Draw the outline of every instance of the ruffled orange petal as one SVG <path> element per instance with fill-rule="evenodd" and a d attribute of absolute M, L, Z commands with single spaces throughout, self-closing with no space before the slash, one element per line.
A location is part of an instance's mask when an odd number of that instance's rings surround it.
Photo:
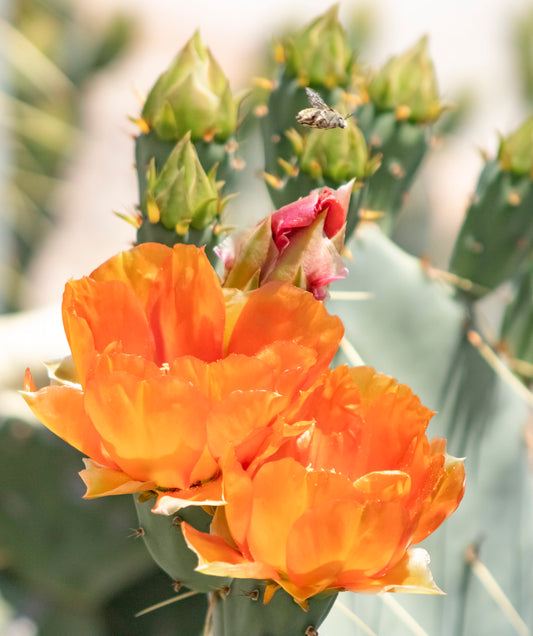
<path fill-rule="evenodd" d="M 224 496 L 227 503 L 224 509 L 224 520 L 227 524 L 232 537 L 241 550 L 246 556 L 250 556 L 247 545 L 246 537 L 249 525 L 253 493 L 252 480 L 235 457 L 234 449 L 230 449 L 225 457 L 221 462 L 223 481 Z M 215 525 L 218 520 L 215 512 Z"/>
<path fill-rule="evenodd" d="M 228 545 L 222 538 L 197 531 L 187 523 L 182 523 L 181 528 L 185 539 L 189 547 L 197 554 L 199 561 L 197 571 L 207 574 L 218 576 L 227 576 L 238 578 L 268 579 L 277 577 L 276 571 L 269 565 L 255 561 L 251 562 L 246 560 L 238 551 Z"/>
<path fill-rule="evenodd" d="M 438 483 L 429 496 L 423 504 L 422 511 L 417 527 L 411 542 L 413 544 L 419 543 L 433 532 L 447 518 L 456 510 L 463 497 L 465 489 L 465 470 L 463 461 L 454 457 L 445 455 L 445 465 Z"/>
<path fill-rule="evenodd" d="M 135 480 L 144 481 L 154 481 L 160 486 L 170 488 L 188 488 L 191 484 L 190 477 L 205 448 L 206 437 L 205 424 L 207 413 L 207 406 L 202 396 L 194 387 L 160 371 L 154 364 L 138 357 L 119 354 L 109 354 L 100 358 L 87 384 L 85 405 L 88 413 L 101 436 L 106 449 L 118 466 Z M 213 474 L 204 474 L 201 479 L 209 479 Z"/>
<path fill-rule="evenodd" d="M 62 386 L 48 386 L 36 392 L 27 390 L 20 393 L 37 418 L 50 430 L 82 453 L 105 465 L 113 465 L 103 451 L 100 436 L 85 410 L 83 392 L 79 389 L 69 385 Z M 26 377 L 25 388 L 34 388 L 33 381 L 30 375 Z"/>
<path fill-rule="evenodd" d="M 367 576 L 382 573 L 396 557 L 400 545 L 403 553 L 405 547 L 403 538 L 406 519 L 402 508 L 397 502 L 362 504 L 346 500 L 333 500 L 306 511 L 293 525 L 287 541 L 287 572 L 292 583 L 299 587 L 313 587 L 317 592 L 328 587 L 338 587 L 337 582 L 343 571 L 355 570 Z"/>
<path fill-rule="evenodd" d="M 248 299 L 235 324 L 228 346 L 228 353 L 241 353 L 253 355 L 272 342 L 281 341 L 291 341 L 317 351 L 320 367 L 325 368 L 332 360 L 344 331 L 342 323 L 338 317 L 329 315 L 323 304 L 315 299 L 311 294 L 291 285 L 273 282 L 269 283 L 250 293 Z"/>
<path fill-rule="evenodd" d="M 318 357 L 316 351 L 305 346 L 299 345 L 293 342 L 280 341 L 271 343 L 258 352 L 257 357 L 269 365 L 273 371 L 275 380 L 275 389 L 282 394 L 289 395 L 301 390 L 306 390 L 315 382 L 321 370 L 316 365 Z"/>
<path fill-rule="evenodd" d="M 225 455 L 229 447 L 235 448 L 241 461 L 247 464 L 252 460 L 271 432 L 268 428 L 287 403 L 287 399 L 271 391 L 259 390 L 253 391 L 235 391 L 223 400 L 212 405 L 207 424 L 207 436 L 210 452 L 217 459 Z"/>
<path fill-rule="evenodd" d="M 272 390 L 274 386 L 274 376 L 272 368 L 266 363 L 259 359 L 243 355 L 232 354 L 226 358 L 212 363 L 207 363 L 191 356 L 187 356 L 176 359 L 170 366 L 170 373 L 192 384 L 213 401 L 218 401 L 223 399 L 233 392 L 238 391 L 265 390 Z"/>
<path fill-rule="evenodd" d="M 89 459 L 83 459 L 86 468 L 79 473 L 87 488 L 84 498 L 93 498 L 111 495 L 131 494 L 144 491 L 151 490 L 156 486 L 155 482 L 143 482 L 132 480 L 130 476 L 119 470 L 116 470 L 99 464 Z"/>
<path fill-rule="evenodd" d="M 419 400 L 406 385 L 398 384 L 393 378 L 377 373 L 371 367 L 358 367 L 350 370 L 350 374 L 359 390 L 361 402 L 357 412 L 365 422 L 360 428 L 360 450 L 355 459 L 353 472 L 360 475 L 370 472 L 403 467 L 410 462 L 418 439 L 425 438 L 426 427 L 434 413 L 422 405 Z"/>
<path fill-rule="evenodd" d="M 224 341 L 223 345 L 224 355 L 227 355 L 229 341 L 235 325 L 239 317 L 241 312 L 244 307 L 251 292 L 232 288 L 222 288 L 224 298 L 226 313 L 226 318 L 224 330 Z"/>
<path fill-rule="evenodd" d="M 380 471 L 367 474 L 355 481 L 353 485 L 355 495 L 358 501 L 396 501 L 405 500 L 409 495 L 411 488 L 411 479 L 410 475 L 402 471 Z"/>
<path fill-rule="evenodd" d="M 118 254 L 109 259 L 91 273 L 90 278 L 96 281 L 113 280 L 121 281 L 131 288 L 139 300 L 143 309 L 146 305 L 152 284 L 160 268 L 173 251 L 170 247 L 157 243 L 145 243 Z"/>
<path fill-rule="evenodd" d="M 266 464 L 259 469 L 253 480 L 253 497 L 249 528 L 247 536 L 249 549 L 255 560 L 271 564 L 277 570 L 286 571 L 286 560 L 287 540 L 293 525 L 305 510 L 308 496 L 307 492 L 306 469 L 294 460 L 288 458 Z"/>
<path fill-rule="evenodd" d="M 333 470 L 353 479 L 360 477 L 357 469 L 361 443 L 361 435 L 360 430 L 363 422 L 357 411 L 359 400 L 359 393 L 352 381 L 347 367 L 339 367 L 333 371 L 326 370 L 314 389 L 307 394 L 293 416 L 298 419 L 317 422 L 311 434 L 298 440 L 294 453 L 301 463 L 305 465 L 309 464 L 316 470 Z"/>
<path fill-rule="evenodd" d="M 209 362 L 222 358 L 225 315 L 225 304 L 220 282 L 203 249 L 188 245 L 179 244 L 174 247 L 171 255 L 160 270 L 153 284 L 147 306 L 147 312 L 156 343 L 158 364 L 170 363 L 179 356 L 191 355 Z"/>
<path fill-rule="evenodd" d="M 422 548 L 413 548 L 408 550 L 400 561 L 392 568 L 387 571 L 383 576 L 372 579 L 351 579 L 349 575 L 340 578 L 339 582 L 343 588 L 356 592 L 393 592 L 435 594 L 443 594 L 442 590 L 436 585 L 429 567 L 430 559 L 426 550 Z"/>
<path fill-rule="evenodd" d="M 96 282 L 86 277 L 79 280 L 68 282 L 65 288 L 62 308 L 64 328 L 81 384 L 85 383 L 87 373 L 96 353 L 101 353 L 112 343 L 119 343 L 122 352 L 140 355 L 148 359 L 154 359 L 154 342 L 142 306 L 130 287 L 120 281 L 110 281 Z"/>

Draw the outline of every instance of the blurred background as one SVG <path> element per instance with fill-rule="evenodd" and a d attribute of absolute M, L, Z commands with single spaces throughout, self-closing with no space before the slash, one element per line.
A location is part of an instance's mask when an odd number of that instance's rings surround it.
<path fill-rule="evenodd" d="M 95 523 L 103 523 L 97 504 L 78 501 L 83 488 L 77 483 L 78 455 L 52 440 L 38 438 L 30 432 L 27 409 L 14 390 L 21 388 L 24 367 L 66 354 L 59 309 L 65 280 L 85 274 L 113 254 L 132 245 L 136 230 L 114 213 L 133 214 L 137 199 L 133 152 L 134 124 L 127 118 L 137 117 L 149 88 L 197 28 L 228 76 L 234 92 L 248 88 L 254 75 L 261 75 L 272 37 L 306 23 L 330 7 L 332 0 L 271 0 L 262 4 L 235 0 L 155 0 L 149 3 L 142 0 L 0 0 L 0 419 L 4 421 L 0 443 L 0 473 L 4 492 L 25 483 L 36 501 L 48 491 L 37 470 L 48 465 L 43 458 L 65 453 L 62 463 L 67 499 L 78 517 L 77 540 L 70 540 L 63 564 L 56 564 L 53 585 L 42 552 L 66 538 L 58 519 L 46 525 L 37 504 L 4 495 L 0 499 L 0 513 L 17 510 L 17 517 L 0 524 L 0 590 L 5 602 L 0 631 L 7 634 L 135 634 L 134 628 L 114 622 L 121 603 L 138 602 L 138 610 L 143 608 L 143 576 L 154 591 L 167 585 L 133 539 L 121 547 L 128 528 L 131 502 L 127 501 L 100 530 L 106 537 L 108 554 L 112 554 L 118 569 L 104 581 L 79 558 L 79 545 L 90 545 Z M 447 121 L 451 132 L 426 160 L 403 213 L 396 240 L 416 256 L 428 256 L 436 266 L 446 268 L 453 243 L 479 174 L 483 155 L 495 155 L 500 134 L 508 134 L 531 112 L 533 101 L 533 7 L 530 0 L 450 0 L 441 4 L 426 0 L 340 2 L 340 17 L 365 64 L 379 68 L 390 56 L 402 53 L 426 33 L 443 100 L 457 105 Z M 229 218 L 248 224 L 272 210 L 261 176 L 252 168 L 246 192 L 230 202 Z M 36 462 L 17 473 L 2 458 L 15 457 L 22 450 Z M 176 633 L 137 622 L 138 633 Z M 75 591 L 91 589 L 88 599 Z M 27 519 L 22 533 L 15 522 Z M 421 206 L 425 211 L 423 224 L 418 221 Z M 43 538 L 40 523 L 49 535 Z"/>

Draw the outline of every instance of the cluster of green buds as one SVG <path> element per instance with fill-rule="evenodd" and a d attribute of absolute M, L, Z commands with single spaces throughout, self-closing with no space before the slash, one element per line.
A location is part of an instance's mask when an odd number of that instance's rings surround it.
<path fill-rule="evenodd" d="M 391 58 L 372 78 L 367 87 L 369 100 L 358 109 L 356 113 L 358 123 L 372 149 L 381 152 L 382 164 L 366 185 L 362 200 L 362 208 L 379 213 L 382 217 L 381 226 L 386 232 L 391 230 L 416 173 L 429 147 L 430 139 L 429 126 L 437 120 L 445 107 L 440 101 L 434 67 L 427 51 L 427 37 L 423 37 L 414 47 L 402 55 Z"/>
<path fill-rule="evenodd" d="M 310 87 L 317 91 L 326 103 L 346 117 L 364 100 L 353 81 L 356 68 L 354 54 L 350 46 L 347 35 L 338 18 L 338 4 L 303 28 L 289 36 L 275 47 L 276 69 L 275 80 L 259 80 L 265 104 L 255 109 L 261 120 L 265 152 L 265 178 L 271 198 L 276 206 L 285 205 L 315 188 L 324 187 L 336 188 L 356 178 L 347 224 L 347 237 L 352 231 L 357 214 L 360 186 L 363 179 L 375 170 L 377 162 L 370 159 L 367 143 L 353 118 L 346 119 L 347 127 L 324 131 L 312 128 L 297 127 L 295 116 L 300 111 L 310 106 L 305 88 Z"/>
<path fill-rule="evenodd" d="M 380 220 L 383 230 L 390 231 L 413 179 L 429 146 L 429 126 L 437 120 L 444 108 L 439 99 L 435 72 L 427 51 L 427 38 L 423 38 L 408 52 L 387 62 L 383 68 L 372 76 L 363 73 L 350 46 L 348 37 L 338 19 L 338 5 L 276 46 L 277 74 L 275 80 L 258 82 L 263 90 L 265 105 L 255 111 L 261 116 L 265 151 L 265 176 L 274 205 L 283 205 L 317 187 L 326 186 L 335 188 L 352 179 L 356 179 L 347 225 L 347 239 L 351 235 L 359 219 Z M 304 88 L 308 86 L 319 93 L 326 104 L 345 117 L 346 127 L 326 131 L 315 128 L 296 127 L 295 114 L 309 106 Z"/>
<path fill-rule="evenodd" d="M 158 79 L 147 97 L 140 117 L 134 120 L 142 131 L 136 139 L 136 164 L 138 173 L 141 220 L 138 232 L 138 243 L 154 240 L 171 245 L 177 242 L 214 245 L 218 242 L 220 233 L 220 216 L 228 197 L 227 192 L 233 173 L 242 168 L 242 161 L 234 156 L 238 146 L 235 137 L 238 121 L 239 100 L 232 95 L 228 80 L 209 49 L 202 42 L 197 31 L 168 68 Z"/>
<path fill-rule="evenodd" d="M 503 283 L 520 275 L 530 266 L 533 244 L 533 226 L 531 222 L 531 211 L 533 207 L 533 189 L 532 185 L 533 163 L 533 117 L 529 117 L 516 131 L 506 138 L 501 139 L 497 157 L 486 162 L 478 181 L 475 194 L 469 207 L 455 246 L 451 261 L 452 273 L 473 283 L 471 296 L 481 297 Z"/>
<path fill-rule="evenodd" d="M 180 242 L 192 242 L 196 244 L 216 244 L 219 232 L 214 224 L 220 219 L 222 212 L 229 197 L 222 197 L 221 192 L 222 184 L 216 181 L 216 165 L 207 173 L 203 170 L 189 132 L 177 144 L 160 171 L 156 170 L 155 159 L 151 159 L 147 173 L 145 197 L 140 206 L 146 213 L 147 223 L 143 223 L 139 229 L 138 237 L 140 242 L 154 241 L 163 242 L 168 232 L 183 237 Z"/>
<path fill-rule="evenodd" d="M 331 7 L 326 13 L 312 21 L 308 26 L 288 37 L 283 46 L 283 53 L 282 58 L 285 63 L 285 70 L 290 77 L 295 78 L 300 86 L 322 86 L 327 89 L 348 85 L 350 81 L 353 59 L 353 54 L 349 45 L 345 31 L 338 19 L 339 4 Z"/>

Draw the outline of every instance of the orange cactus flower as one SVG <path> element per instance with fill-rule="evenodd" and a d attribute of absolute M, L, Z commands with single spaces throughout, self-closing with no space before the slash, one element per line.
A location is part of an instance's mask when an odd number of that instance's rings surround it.
<path fill-rule="evenodd" d="M 86 497 L 156 490 L 159 494 L 155 510 L 168 513 L 190 503 L 222 503 L 219 459 L 231 444 L 241 461 L 247 462 L 273 433 L 276 416 L 303 390 L 307 390 L 331 362 L 343 332 L 342 323 L 306 292 L 289 285 L 273 283 L 247 293 L 232 289 L 223 289 L 202 248 L 177 244 L 173 249 L 159 244 L 144 244 L 113 257 L 87 277 L 67 283 L 62 306 L 63 320 L 75 370 L 70 375 L 54 371 L 55 384 L 36 391 L 30 372 L 26 372 L 24 397 L 41 423 L 87 456 L 81 475 L 87 485 Z"/>
<path fill-rule="evenodd" d="M 440 593 L 429 571 L 429 556 L 424 549 L 411 547 L 429 535 L 457 508 L 464 492 L 465 473 L 462 461 L 445 454 L 445 440 L 437 438 L 429 441 L 425 432 L 432 414 L 407 387 L 367 366 L 351 369 L 341 367 L 325 372 L 321 379 L 284 413 L 288 423 L 305 422 L 309 425 L 297 436 L 288 437 L 266 461 L 252 462 L 247 466 L 230 453 L 224 460 L 224 486 L 226 505 L 217 509 L 209 535 L 183 523 L 182 530 L 189 545 L 199 556 L 198 570 L 207 574 L 245 578 L 271 579 L 270 594 L 281 586 L 304 607 L 308 598 L 326 590 L 348 590 L 360 592 L 394 591 Z"/>

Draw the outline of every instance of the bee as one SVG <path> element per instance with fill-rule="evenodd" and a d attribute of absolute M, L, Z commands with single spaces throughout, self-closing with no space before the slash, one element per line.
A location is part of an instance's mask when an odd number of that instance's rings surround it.
<path fill-rule="evenodd" d="M 347 124 L 346 119 L 341 114 L 331 107 L 326 104 L 318 93 L 312 89 L 306 87 L 306 92 L 311 108 L 307 108 L 300 111 L 296 116 L 297 122 L 303 125 L 315 128 L 323 129 L 346 128 Z"/>

